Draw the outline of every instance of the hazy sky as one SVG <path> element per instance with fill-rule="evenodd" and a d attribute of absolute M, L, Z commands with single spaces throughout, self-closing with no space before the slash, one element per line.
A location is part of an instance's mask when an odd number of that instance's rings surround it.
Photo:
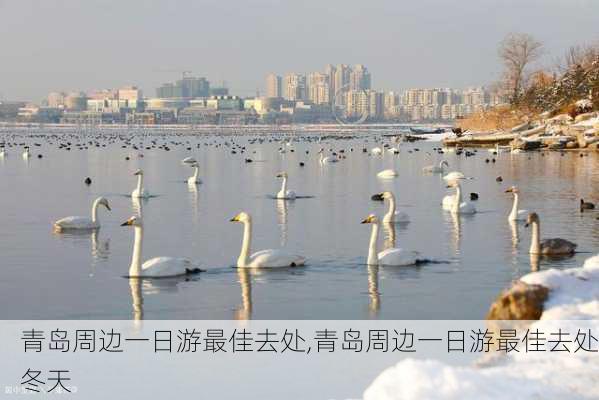
<path fill-rule="evenodd" d="M 0 0 L 0 98 L 10 99 L 39 100 L 52 90 L 84 90 L 132 84 L 142 87 L 147 95 L 154 96 L 157 84 L 178 79 L 182 70 L 190 70 L 216 84 L 225 80 L 234 94 L 251 95 L 265 86 L 264 77 L 270 71 L 279 73 L 323 70 L 326 63 L 365 64 L 372 74 L 374 88 L 391 90 L 412 87 L 460 87 L 487 83 L 496 79 L 500 70 L 497 57 L 497 44 L 510 30 L 531 33 L 545 44 L 547 53 L 544 62 L 549 65 L 569 46 L 599 39 L 599 0 L 294 0 Z"/>

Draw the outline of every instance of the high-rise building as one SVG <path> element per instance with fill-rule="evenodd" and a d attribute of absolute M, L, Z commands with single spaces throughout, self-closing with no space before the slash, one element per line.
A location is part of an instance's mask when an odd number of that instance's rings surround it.
<path fill-rule="evenodd" d="M 325 74 L 326 74 L 328 78 L 329 90 L 329 102 L 333 103 L 332 102 L 334 98 L 336 92 L 335 79 L 336 68 L 335 66 L 331 64 L 327 64 L 325 67 Z"/>
<path fill-rule="evenodd" d="M 175 83 L 166 83 L 156 89 L 157 97 L 160 98 L 191 98 L 208 97 L 210 94 L 210 82 L 205 78 L 199 77 L 184 76 L 183 78 Z"/>
<path fill-rule="evenodd" d="M 272 73 L 266 76 L 266 97 L 277 98 L 282 96 L 282 77 Z"/>
<path fill-rule="evenodd" d="M 329 77 L 327 74 L 318 72 L 308 73 L 307 79 L 308 97 L 314 104 L 328 104 L 330 101 L 330 96 Z"/>
<path fill-rule="evenodd" d="M 338 64 L 335 69 L 335 77 L 334 81 L 335 95 L 337 96 L 338 93 L 349 90 L 350 78 L 351 70 L 349 66 L 344 64 Z M 345 105 L 346 103 L 347 96 L 340 96 L 335 98 L 335 103 L 339 106 Z"/>
<path fill-rule="evenodd" d="M 48 107 L 55 108 L 61 108 L 64 106 L 65 102 L 66 94 L 63 92 L 53 92 L 48 94 L 47 103 L 48 101 Z"/>
<path fill-rule="evenodd" d="M 371 89 L 371 76 L 366 67 L 360 64 L 356 64 L 350 73 L 349 82 L 350 86 L 350 90 L 367 90 Z"/>
<path fill-rule="evenodd" d="M 305 75 L 294 73 L 289 73 L 285 75 L 284 87 L 285 89 L 285 98 L 289 100 L 302 100 L 306 99 L 306 79 Z"/>

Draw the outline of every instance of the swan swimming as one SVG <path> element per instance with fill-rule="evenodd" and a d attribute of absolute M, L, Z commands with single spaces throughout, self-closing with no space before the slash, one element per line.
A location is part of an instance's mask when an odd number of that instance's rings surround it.
<path fill-rule="evenodd" d="M 394 266 L 408 266 L 417 265 L 419 253 L 415 251 L 404 250 L 399 248 L 390 248 L 380 252 L 377 251 L 377 244 L 379 229 L 379 219 L 373 213 L 361 222 L 363 224 L 372 224 L 372 229 L 371 233 L 367 263 L 369 265 Z"/>
<path fill-rule="evenodd" d="M 131 197 L 134 198 L 148 198 L 151 196 L 150 195 L 143 186 L 143 171 L 140 169 L 134 173 L 134 176 L 138 176 L 138 180 L 136 189 L 132 192 Z"/>
<path fill-rule="evenodd" d="M 291 190 L 287 190 L 287 182 L 288 176 L 286 172 L 282 172 L 276 175 L 277 178 L 282 178 L 282 183 L 280 191 L 276 194 L 276 199 L 287 200 L 292 200 L 296 198 L 296 194 L 295 192 Z"/>
<path fill-rule="evenodd" d="M 446 181 L 454 181 L 464 179 L 470 179 L 472 178 L 467 178 L 462 172 L 456 171 L 452 171 L 454 172 L 450 172 L 442 177 Z"/>
<path fill-rule="evenodd" d="M 252 222 L 251 216 L 245 212 L 241 212 L 230 220 L 232 222 L 241 222 L 244 226 L 244 231 L 241 252 L 236 263 L 238 268 L 271 268 L 292 267 L 304 265 L 306 260 L 303 256 L 289 254 L 281 250 L 269 249 L 256 252 L 250 255 L 251 248 Z"/>
<path fill-rule="evenodd" d="M 190 163 L 189 165 L 195 170 L 193 176 L 189 177 L 187 181 L 188 185 L 202 184 L 201 178 L 200 180 L 199 176 L 199 165 L 196 163 Z"/>
<path fill-rule="evenodd" d="M 107 210 L 111 210 L 107 199 L 100 197 L 93 202 L 91 212 L 91 218 L 78 216 L 71 216 L 60 219 L 54 222 L 54 227 L 57 232 L 61 232 L 67 230 L 91 230 L 100 228 L 100 223 L 97 212 L 100 205 L 104 206 Z"/>
<path fill-rule="evenodd" d="M 6 156 L 6 152 L 4 147 L 3 147 L 1 148 L 0 149 L 0 158 L 4 158 Z"/>
<path fill-rule="evenodd" d="M 555 238 L 540 240 L 540 220 L 538 215 L 533 212 L 528 215 L 526 222 L 525 227 L 532 225 L 532 233 L 531 244 L 529 252 L 534 255 L 559 256 L 570 255 L 574 254 L 577 244 L 571 242 L 567 240 L 559 238 Z"/>
<path fill-rule="evenodd" d="M 452 187 L 456 189 L 455 199 L 450 210 L 448 210 L 455 214 L 473 214 L 477 212 L 475 205 L 473 203 L 465 201 L 466 202 L 462 202 L 461 187 L 459 181 L 455 181 L 450 183 L 448 187 Z"/>
<path fill-rule="evenodd" d="M 184 164 L 196 164 L 197 162 L 195 158 L 191 157 L 187 157 L 180 161 Z"/>
<path fill-rule="evenodd" d="M 423 172 L 428 173 L 444 173 L 444 166 L 445 166 L 449 167 L 449 163 L 445 160 L 441 160 L 438 166 L 434 165 L 430 165 L 423 168 Z"/>
<path fill-rule="evenodd" d="M 519 190 L 516 186 L 512 186 L 506 190 L 505 193 L 512 193 L 514 198 L 513 203 L 512 209 L 508 217 L 508 221 L 524 221 L 528 213 L 528 210 L 518 210 L 519 200 Z"/>
<path fill-rule="evenodd" d="M 382 222 L 385 223 L 402 223 L 409 222 L 410 218 L 408 214 L 404 212 L 400 212 L 396 211 L 396 201 L 395 197 L 393 193 L 389 191 L 387 191 L 377 194 L 384 200 L 389 200 L 389 208 L 387 212 L 384 216 Z"/>
<path fill-rule="evenodd" d="M 335 163 L 339 160 L 331 156 L 324 157 L 324 151 L 325 150 L 321 149 L 319 151 L 320 156 L 320 160 L 319 160 L 321 164 L 331 163 Z"/>
<path fill-rule="evenodd" d="M 393 178 L 398 176 L 399 175 L 398 172 L 392 169 L 385 169 L 387 170 L 380 171 L 377 175 L 378 178 Z"/>
<path fill-rule="evenodd" d="M 134 245 L 131 265 L 127 277 L 134 278 L 166 278 L 203 272 L 199 267 L 186 258 L 161 257 L 156 257 L 148 260 L 141 264 L 143 233 L 143 222 L 141 216 L 132 216 L 120 226 L 133 226 L 135 233 Z"/>
<path fill-rule="evenodd" d="M 27 146 L 22 154 L 23 159 L 29 159 L 30 157 L 30 152 L 28 147 Z"/>
<path fill-rule="evenodd" d="M 375 147 L 371 149 L 371 154 L 376 155 L 380 155 L 384 152 L 383 151 L 380 147 Z"/>

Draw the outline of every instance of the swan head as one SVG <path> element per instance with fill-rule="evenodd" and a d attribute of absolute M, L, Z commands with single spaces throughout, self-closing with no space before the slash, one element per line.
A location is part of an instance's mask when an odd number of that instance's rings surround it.
<path fill-rule="evenodd" d="M 132 216 L 126 221 L 121 224 L 121 226 L 133 226 L 138 227 L 142 226 L 142 221 L 141 217 L 137 216 Z"/>
<path fill-rule="evenodd" d="M 97 199 L 98 204 L 104 206 L 107 210 L 111 211 L 111 209 L 109 203 L 107 199 L 103 197 L 101 197 Z"/>
<path fill-rule="evenodd" d="M 449 181 L 446 187 L 447 188 L 457 188 L 459 185 L 459 181 L 457 180 L 453 180 Z"/>
<path fill-rule="evenodd" d="M 234 217 L 230 219 L 230 222 L 239 222 L 246 223 L 251 221 L 251 218 L 249 214 L 245 212 L 241 212 Z"/>
<path fill-rule="evenodd" d="M 449 167 L 449 163 L 445 160 L 442 160 L 440 164 L 440 166 L 444 166 Z"/>
<path fill-rule="evenodd" d="M 512 186 L 506 190 L 505 189 L 505 193 L 519 193 L 519 191 L 518 187 L 514 186 Z"/>
<path fill-rule="evenodd" d="M 289 175 L 285 172 L 281 172 L 277 174 L 276 177 L 279 178 L 287 178 L 288 176 Z"/>
<path fill-rule="evenodd" d="M 386 191 L 379 194 L 379 196 L 383 199 L 390 199 L 394 197 L 393 193 L 389 191 Z"/>
<path fill-rule="evenodd" d="M 528 215 L 527 218 L 525 225 L 525 227 L 527 227 L 532 224 L 534 223 L 538 223 L 539 221 L 539 217 L 537 213 L 533 212 Z"/>
<path fill-rule="evenodd" d="M 132 175 L 137 176 L 143 175 L 143 171 L 140 169 L 139 169 Z"/>
<path fill-rule="evenodd" d="M 363 224 L 369 224 L 378 223 L 379 221 L 377 216 L 373 214 L 369 214 L 363 221 L 360 222 Z"/>

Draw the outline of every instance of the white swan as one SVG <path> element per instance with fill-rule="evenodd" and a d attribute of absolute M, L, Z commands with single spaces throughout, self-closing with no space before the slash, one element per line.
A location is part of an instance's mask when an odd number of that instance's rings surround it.
<path fill-rule="evenodd" d="M 461 187 L 459 181 L 452 181 L 448 187 L 453 187 L 456 189 L 455 200 L 450 210 L 452 213 L 459 214 L 473 214 L 477 212 L 475 205 L 471 202 L 462 202 Z"/>
<path fill-rule="evenodd" d="M 471 178 L 467 178 L 462 172 L 456 171 L 452 171 L 454 172 L 450 172 L 442 177 L 446 181 L 453 181 L 463 179 L 469 179 Z"/>
<path fill-rule="evenodd" d="M 23 159 L 29 159 L 30 157 L 30 152 L 28 147 L 27 146 L 22 154 Z"/>
<path fill-rule="evenodd" d="M 323 153 L 325 152 L 323 151 L 325 150 L 321 149 L 319 151 L 320 156 L 320 160 L 319 160 L 321 164 L 331 163 L 335 163 L 339 160 L 334 157 L 330 156 L 325 157 Z"/>
<path fill-rule="evenodd" d="M 556 238 L 540 240 L 540 220 L 537 214 L 534 212 L 528 215 L 525 227 L 532 225 L 532 232 L 531 245 L 529 250 L 530 254 L 536 255 L 557 256 L 571 255 L 574 254 L 577 244 L 561 238 Z"/>
<path fill-rule="evenodd" d="M 438 166 L 434 165 L 425 166 L 423 169 L 423 172 L 428 173 L 444 173 L 444 166 L 450 167 L 447 161 L 445 160 L 441 160 Z"/>
<path fill-rule="evenodd" d="M 140 170 L 135 171 L 134 176 L 138 176 L 138 180 L 136 189 L 132 192 L 131 197 L 134 198 L 148 198 L 151 196 L 150 195 L 143 186 L 143 172 L 140 168 Z"/>
<path fill-rule="evenodd" d="M 0 158 L 4 158 L 6 156 L 6 152 L 4 147 L 3 147 L 1 148 L 0 149 Z"/>
<path fill-rule="evenodd" d="M 241 222 L 244 226 L 244 231 L 241 252 L 236 263 L 238 268 L 269 268 L 292 267 L 304 265 L 306 260 L 303 256 L 289 254 L 281 250 L 269 249 L 256 252 L 250 255 L 251 247 L 252 225 L 251 216 L 245 212 L 241 212 L 229 221 L 234 222 Z"/>
<path fill-rule="evenodd" d="M 398 176 L 399 175 L 398 172 L 392 169 L 385 169 L 387 170 L 380 171 L 377 175 L 378 178 L 393 178 Z"/>
<path fill-rule="evenodd" d="M 141 217 L 137 216 L 132 216 L 120 226 L 133 226 L 135 233 L 134 245 L 132 259 L 130 269 L 127 277 L 134 278 L 161 278 L 172 277 L 202 272 L 199 267 L 188 259 L 184 258 L 162 257 L 158 257 L 150 259 L 141 264 L 143 236 L 143 222 Z"/>
<path fill-rule="evenodd" d="M 371 149 L 371 154 L 376 155 L 380 155 L 384 152 L 383 151 L 380 147 L 375 147 Z"/>
<path fill-rule="evenodd" d="M 512 209 L 508 217 L 508 221 L 521 221 L 525 220 L 528 213 L 528 210 L 518 210 L 519 200 L 519 190 L 516 186 L 512 186 L 505 191 L 505 193 L 513 193 L 513 199 L 514 197 Z"/>
<path fill-rule="evenodd" d="M 390 248 L 380 252 L 377 252 L 377 244 L 379 229 L 379 220 L 373 213 L 360 223 L 365 224 L 369 223 L 373 225 L 371 233 L 367 263 L 369 265 L 394 266 L 408 266 L 417 265 L 419 253 L 415 251 L 404 250 L 399 248 Z"/>
<path fill-rule="evenodd" d="M 71 216 L 60 219 L 53 223 L 55 230 L 59 232 L 67 230 L 88 230 L 100 228 L 100 223 L 97 212 L 100 205 L 104 206 L 107 210 L 111 210 L 107 199 L 100 197 L 93 202 L 91 212 L 91 218 L 79 216 Z"/>
<path fill-rule="evenodd" d="M 199 165 L 196 163 L 190 163 L 189 165 L 194 168 L 194 175 L 190 176 L 187 181 L 188 185 L 192 185 L 201 184 L 202 182 L 200 178 L 199 177 Z"/>
<path fill-rule="evenodd" d="M 387 212 L 384 216 L 382 222 L 385 223 L 400 223 L 409 222 L 410 218 L 408 214 L 404 212 L 400 212 L 396 211 L 396 201 L 395 197 L 393 193 L 389 191 L 385 191 L 377 195 L 383 198 L 383 200 L 389 200 L 389 207 Z"/>
<path fill-rule="evenodd" d="M 286 172 L 282 172 L 276 175 L 277 178 L 282 178 L 282 183 L 280 191 L 276 194 L 276 198 L 278 199 L 287 200 L 292 200 L 296 198 L 296 194 L 295 192 L 291 190 L 287 190 L 287 182 L 288 176 Z"/>
<path fill-rule="evenodd" d="M 197 164 L 197 162 L 195 158 L 191 157 L 187 157 L 180 161 L 184 164 Z"/>

